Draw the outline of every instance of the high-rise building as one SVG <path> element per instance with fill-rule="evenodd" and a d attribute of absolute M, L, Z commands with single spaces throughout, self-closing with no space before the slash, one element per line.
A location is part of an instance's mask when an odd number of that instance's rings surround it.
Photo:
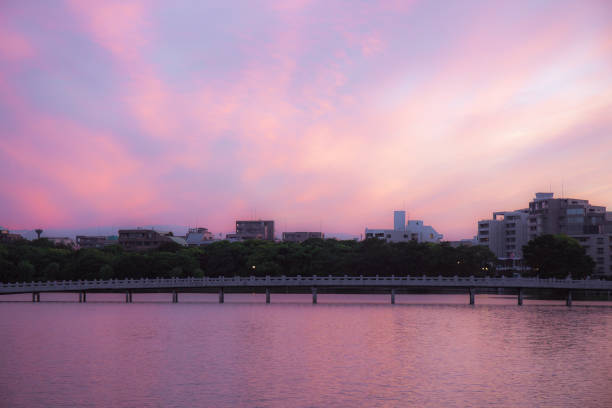
<path fill-rule="evenodd" d="M 596 264 L 595 276 L 612 275 L 612 217 L 610 212 L 606 212 L 606 206 L 592 206 L 588 200 L 569 198 L 554 198 L 553 193 L 536 193 L 536 198 L 529 203 L 529 239 L 546 234 L 564 234 L 577 239 L 586 250 L 587 254 L 592 257 Z"/>
<path fill-rule="evenodd" d="M 588 200 L 568 198 L 554 198 L 552 193 L 536 193 L 535 199 L 529 203 L 529 235 L 530 239 L 543 234 L 560 234 L 573 235 L 596 234 L 603 233 L 606 222 L 606 207 L 602 206 L 594 206 L 590 204 Z"/>

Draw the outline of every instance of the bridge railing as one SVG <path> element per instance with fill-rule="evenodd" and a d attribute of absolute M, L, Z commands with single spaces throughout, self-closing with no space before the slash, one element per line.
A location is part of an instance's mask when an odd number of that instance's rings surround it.
<path fill-rule="evenodd" d="M 534 287 L 569 286 L 594 288 L 599 287 L 608 290 L 612 289 L 612 282 L 592 279 L 582 280 L 560 279 L 550 278 L 546 279 L 517 277 L 508 278 L 504 277 L 478 277 L 408 276 L 334 276 L 330 275 L 324 276 L 288 276 L 245 277 L 236 276 L 230 277 L 176 278 L 157 278 L 92 280 L 60 281 L 1 283 L 0 289 L 5 292 L 18 289 L 25 291 L 48 290 L 69 290 L 141 288 L 198 287 L 229 286 L 251 286 L 280 285 L 295 286 L 344 284 L 352 286 L 363 286 L 397 285 L 452 286 L 515 286 Z"/>

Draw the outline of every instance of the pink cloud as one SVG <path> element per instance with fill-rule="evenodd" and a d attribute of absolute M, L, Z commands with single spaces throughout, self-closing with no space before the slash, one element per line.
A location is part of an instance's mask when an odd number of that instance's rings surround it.
<path fill-rule="evenodd" d="M 18 32 L 9 30 L 5 24 L 0 19 L 0 60 L 16 61 L 26 59 L 32 57 L 35 52 L 33 47 L 29 41 L 22 35 Z"/>

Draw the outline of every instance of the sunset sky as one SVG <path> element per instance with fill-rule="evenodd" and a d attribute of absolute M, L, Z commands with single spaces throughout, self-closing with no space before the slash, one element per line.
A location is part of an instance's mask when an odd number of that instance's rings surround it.
<path fill-rule="evenodd" d="M 422 219 L 450 240 L 475 236 L 477 219 L 489 217 L 492 212 L 526 207 L 536 191 L 553 191 L 612 208 L 612 2 L 607 0 L 495 1 L 201 1 L 33 1 L 4 0 L 0 6 L 0 225 L 13 229 L 54 228 L 161 224 L 206 226 L 214 232 L 231 231 L 236 218 L 276 219 L 278 230 L 318 230 L 359 234 L 367 227 L 392 227 L 392 210 L 405 209 L 411 219 Z"/>

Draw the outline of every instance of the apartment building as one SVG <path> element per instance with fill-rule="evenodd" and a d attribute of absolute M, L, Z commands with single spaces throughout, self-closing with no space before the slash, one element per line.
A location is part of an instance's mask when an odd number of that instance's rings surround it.
<path fill-rule="evenodd" d="M 124 230 L 119 230 L 119 237 L 118 242 L 125 250 L 138 251 L 149 250 L 154 249 L 165 243 L 174 242 L 180 245 L 186 246 L 185 238 L 179 237 L 174 237 L 171 232 L 162 231 L 158 231 L 151 229 L 126 229 Z"/>
<path fill-rule="evenodd" d="M 514 211 L 504 211 L 494 212 L 492 219 L 478 221 L 478 228 L 477 241 L 479 245 L 488 246 L 498 259 L 517 260 L 522 259 L 523 255 L 522 250 L 523 245 L 526 245 L 529 239 L 528 228 L 529 212 L 528 208 Z"/>
<path fill-rule="evenodd" d="M 536 193 L 536 197 L 529 204 L 529 239 L 546 234 L 565 234 L 578 240 L 596 263 L 595 276 L 612 275 L 612 213 L 606 211 L 606 207 L 591 205 L 588 200 L 569 198 L 554 198 L 553 193 Z"/>
<path fill-rule="evenodd" d="M 237 240 L 260 239 L 274 241 L 275 238 L 274 233 L 274 220 L 236 220 L 236 234 L 227 234 L 226 238 L 230 240 Z"/>

